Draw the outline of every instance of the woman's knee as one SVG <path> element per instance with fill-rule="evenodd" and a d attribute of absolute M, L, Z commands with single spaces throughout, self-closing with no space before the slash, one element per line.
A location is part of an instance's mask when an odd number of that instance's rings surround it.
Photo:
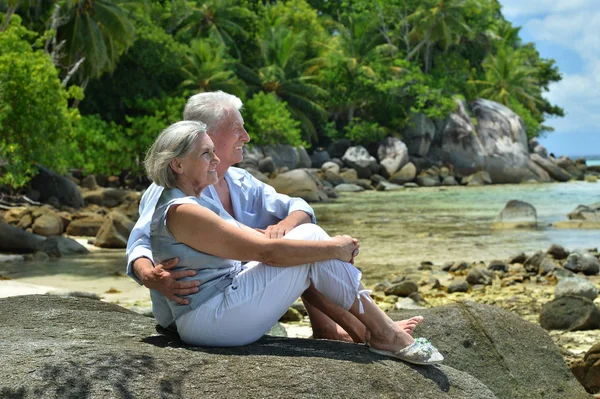
<path fill-rule="evenodd" d="M 285 235 L 284 238 L 294 239 L 301 240 L 323 240 L 330 239 L 330 237 L 322 228 L 315 224 L 308 223 L 297 226 Z"/>

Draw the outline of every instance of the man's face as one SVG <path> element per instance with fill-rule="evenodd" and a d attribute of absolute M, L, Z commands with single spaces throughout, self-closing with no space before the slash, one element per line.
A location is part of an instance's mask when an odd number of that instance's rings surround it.
<path fill-rule="evenodd" d="M 250 141 L 250 137 L 244 128 L 244 121 L 239 111 L 235 110 L 227 115 L 217 126 L 213 132 L 209 132 L 215 146 L 215 153 L 220 159 L 222 165 L 231 166 L 243 160 L 243 148 L 244 144 Z"/>

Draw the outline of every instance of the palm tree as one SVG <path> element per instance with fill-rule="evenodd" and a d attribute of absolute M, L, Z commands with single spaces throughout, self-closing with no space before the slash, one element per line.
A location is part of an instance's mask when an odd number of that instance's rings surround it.
<path fill-rule="evenodd" d="M 511 98 L 523 104 L 535 114 L 539 114 L 537 107 L 541 100 L 535 95 L 539 92 L 539 86 L 536 76 L 537 70 L 527 64 L 526 57 L 522 50 L 516 50 L 506 45 L 499 48 L 496 54 L 489 54 L 482 63 L 485 75 L 485 80 L 472 80 L 468 82 L 478 87 L 478 95 L 503 104 L 509 106 Z"/>
<path fill-rule="evenodd" d="M 438 45 L 446 52 L 452 44 L 457 44 L 465 34 L 470 33 L 470 29 L 464 20 L 465 8 L 478 5 L 471 0 L 433 0 L 424 5 L 419 6 L 417 10 L 407 18 L 412 25 L 409 36 L 416 45 L 408 56 L 409 60 L 416 54 L 420 54 L 422 47 L 424 50 L 423 54 L 424 60 L 424 72 L 427 73 L 431 67 L 431 54 L 433 46 Z"/>
<path fill-rule="evenodd" d="M 196 1 L 196 6 L 192 7 L 192 11 L 181 23 L 177 33 L 179 36 L 186 35 L 191 35 L 191 37 L 210 37 L 214 38 L 229 48 L 233 48 L 239 57 L 239 50 L 234 36 L 240 36 L 245 39 L 249 33 L 243 28 L 244 23 L 255 17 L 254 13 L 246 7 L 237 6 L 234 0 L 208 0 L 206 1 Z"/>
<path fill-rule="evenodd" d="M 315 84 L 316 76 L 311 74 L 316 68 L 314 59 L 305 59 L 305 40 L 303 32 L 297 33 L 291 30 L 282 24 L 274 26 L 268 27 L 259 41 L 261 67 L 256 71 L 242 64 L 238 64 L 238 74 L 250 87 L 254 92 L 263 91 L 269 93 L 274 93 L 277 97 L 286 102 L 293 117 L 300 121 L 308 140 L 317 139 L 317 133 L 313 122 L 325 118 L 327 114 L 324 108 L 317 101 L 327 95 L 326 91 Z"/>
<path fill-rule="evenodd" d="M 186 79 L 181 83 L 181 87 L 185 89 L 189 89 L 195 92 L 212 91 L 220 90 L 240 96 L 244 95 L 246 89 L 244 84 L 236 75 L 234 71 L 234 62 L 227 54 L 225 46 L 210 40 L 195 40 L 191 42 L 189 54 L 185 57 L 185 64 L 182 69 Z"/>
<path fill-rule="evenodd" d="M 125 10 L 116 0 L 64 0 L 61 4 L 60 19 L 66 22 L 57 28 L 57 42 L 65 44 L 64 50 L 59 57 L 59 63 L 62 68 L 68 71 L 80 61 L 85 60 L 79 70 L 78 75 L 85 84 L 89 78 L 98 78 L 102 73 L 114 70 L 120 55 L 134 42 L 135 29 Z"/>

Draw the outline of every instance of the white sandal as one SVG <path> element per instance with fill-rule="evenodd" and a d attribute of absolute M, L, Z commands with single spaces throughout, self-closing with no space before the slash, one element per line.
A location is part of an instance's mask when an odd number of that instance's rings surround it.
<path fill-rule="evenodd" d="M 369 346 L 369 351 L 382 355 L 402 360 L 411 363 L 419 365 L 432 365 L 441 363 L 444 359 L 440 352 L 425 338 L 416 338 L 412 344 L 394 353 L 394 352 L 377 349 Z"/>

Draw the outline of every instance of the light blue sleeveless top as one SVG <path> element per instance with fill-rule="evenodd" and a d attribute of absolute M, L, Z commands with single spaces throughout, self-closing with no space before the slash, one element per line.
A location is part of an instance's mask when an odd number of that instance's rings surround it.
<path fill-rule="evenodd" d="M 166 328 L 182 315 L 198 307 L 231 285 L 233 277 L 241 271 L 241 262 L 230 259 L 222 258 L 198 251 L 187 245 L 177 241 L 168 230 L 166 223 L 167 212 L 172 204 L 194 204 L 207 208 L 234 225 L 239 226 L 238 222 L 219 204 L 213 200 L 203 195 L 199 198 L 185 195 L 180 189 L 164 189 L 155 208 L 150 228 L 150 241 L 155 265 L 172 258 L 178 257 L 179 261 L 175 270 L 184 270 L 193 269 L 197 271 L 196 275 L 182 279 L 182 281 L 189 281 L 196 280 L 200 281 L 199 291 L 183 297 L 189 300 L 189 305 L 181 305 L 167 298 L 158 291 L 151 290 L 153 313 L 159 324 Z"/>

